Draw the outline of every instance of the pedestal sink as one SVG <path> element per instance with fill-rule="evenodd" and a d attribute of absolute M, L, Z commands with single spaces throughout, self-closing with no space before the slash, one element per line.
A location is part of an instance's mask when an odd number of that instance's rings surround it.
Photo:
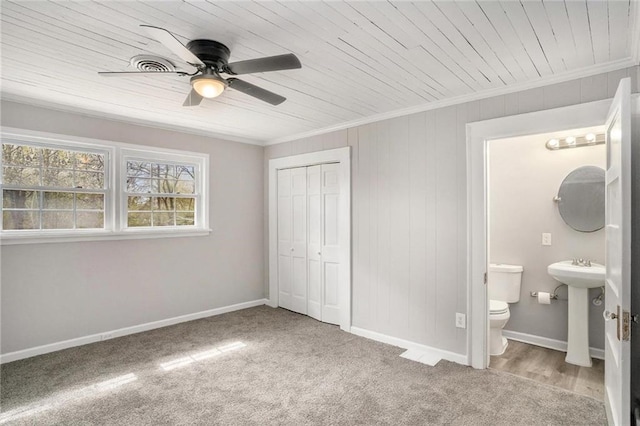
<path fill-rule="evenodd" d="M 588 266 L 584 264 L 576 264 L 572 261 L 561 261 L 548 266 L 548 273 L 556 280 L 568 286 L 568 336 L 566 362 L 576 365 L 591 367 L 592 363 L 589 353 L 588 328 L 588 310 L 589 306 L 588 289 L 604 286 L 605 280 L 605 266 L 597 263 L 592 263 Z"/>

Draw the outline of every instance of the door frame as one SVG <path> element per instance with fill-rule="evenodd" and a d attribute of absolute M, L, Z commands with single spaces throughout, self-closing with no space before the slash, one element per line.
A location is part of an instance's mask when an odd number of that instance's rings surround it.
<path fill-rule="evenodd" d="M 339 209 L 340 259 L 341 270 L 339 279 L 340 315 L 340 328 L 345 331 L 350 332 L 351 326 L 351 176 L 350 147 L 339 148 L 273 159 L 269 160 L 268 167 L 268 212 L 269 216 L 268 229 L 269 277 L 269 288 L 268 305 L 272 307 L 279 307 L 278 303 L 277 232 L 277 170 L 333 163 L 339 163 L 340 204 Z"/>
<path fill-rule="evenodd" d="M 490 140 L 508 138 L 528 135 L 604 125 L 612 99 L 598 101 L 477 122 L 466 124 L 467 150 L 467 290 L 467 305 L 468 323 L 467 348 L 468 364 L 477 369 L 487 369 L 489 360 L 488 341 L 489 324 L 487 291 L 484 279 L 488 271 L 488 234 L 487 169 L 487 144 Z"/>

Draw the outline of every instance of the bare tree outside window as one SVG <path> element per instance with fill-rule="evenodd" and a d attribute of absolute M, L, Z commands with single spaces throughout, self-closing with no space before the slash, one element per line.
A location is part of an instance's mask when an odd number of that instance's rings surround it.
<path fill-rule="evenodd" d="M 104 228 L 105 174 L 105 154 L 10 143 L 2 143 L 3 205 L 2 225 L 4 230 Z"/>
<path fill-rule="evenodd" d="M 196 189 L 195 187 L 196 169 L 194 165 L 181 165 L 139 161 L 127 161 L 127 205 L 128 209 L 127 226 L 133 227 L 182 226 L 195 226 Z"/>

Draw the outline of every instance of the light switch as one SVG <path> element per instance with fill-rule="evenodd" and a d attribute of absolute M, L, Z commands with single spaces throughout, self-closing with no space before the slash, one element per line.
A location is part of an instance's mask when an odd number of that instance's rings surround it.
<path fill-rule="evenodd" d="M 545 246 L 551 246 L 551 233 L 542 233 L 542 245 Z"/>

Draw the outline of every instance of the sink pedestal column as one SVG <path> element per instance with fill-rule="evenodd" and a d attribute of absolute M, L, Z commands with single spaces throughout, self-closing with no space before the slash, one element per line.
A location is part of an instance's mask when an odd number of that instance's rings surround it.
<path fill-rule="evenodd" d="M 572 286 L 568 286 L 568 336 L 567 353 L 565 361 L 571 364 L 588 367 L 592 367 L 592 361 L 589 354 L 588 321 L 589 310 L 588 288 L 580 288 Z"/>

